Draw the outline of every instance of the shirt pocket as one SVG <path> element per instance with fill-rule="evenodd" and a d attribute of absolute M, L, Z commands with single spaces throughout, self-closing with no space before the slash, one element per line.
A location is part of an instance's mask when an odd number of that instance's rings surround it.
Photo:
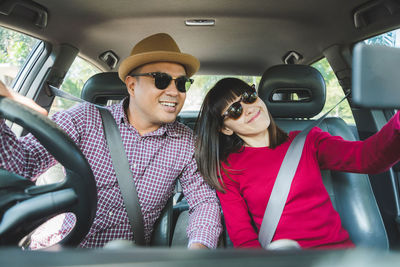
<path fill-rule="evenodd" d="M 148 168 L 137 184 L 139 195 L 141 202 L 146 205 L 142 206 L 144 212 L 151 212 L 155 211 L 157 212 L 161 210 L 163 206 L 172 194 L 175 186 L 175 181 L 179 176 L 182 170 L 178 168 L 174 167 L 170 165 L 153 165 L 152 168 Z"/>
<path fill-rule="evenodd" d="M 98 192 L 98 203 L 96 215 L 93 227 L 96 231 L 99 231 L 110 228 L 114 226 L 125 222 L 127 218 L 120 190 L 116 183 L 114 187 L 105 189 Z"/>

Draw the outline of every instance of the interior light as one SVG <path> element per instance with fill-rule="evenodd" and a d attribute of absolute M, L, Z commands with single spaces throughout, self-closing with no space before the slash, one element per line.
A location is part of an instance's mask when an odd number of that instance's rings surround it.
<path fill-rule="evenodd" d="M 215 20 L 213 19 L 187 19 L 189 20 L 185 20 L 185 25 L 188 26 L 214 26 L 215 24 Z"/>

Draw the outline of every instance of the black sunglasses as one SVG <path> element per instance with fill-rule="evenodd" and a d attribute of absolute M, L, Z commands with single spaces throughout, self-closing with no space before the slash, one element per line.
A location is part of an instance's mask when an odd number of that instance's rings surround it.
<path fill-rule="evenodd" d="M 163 90 L 167 88 L 170 84 L 173 79 L 175 82 L 176 88 L 177 88 L 179 92 L 186 93 L 189 89 L 194 80 L 189 78 L 186 76 L 181 76 L 174 78 L 170 75 L 166 73 L 160 72 L 150 72 L 150 73 L 128 74 L 128 75 L 133 77 L 138 76 L 150 76 L 154 78 L 155 82 L 155 87 L 161 90 Z"/>
<path fill-rule="evenodd" d="M 257 99 L 258 95 L 255 89 L 254 84 L 252 87 L 253 90 L 249 92 L 250 91 L 245 91 L 241 96 L 239 100 L 239 101 L 232 103 L 226 111 L 222 114 L 222 118 L 224 119 L 227 117 L 229 117 L 236 120 L 237 119 L 241 116 L 243 112 L 243 108 L 241 104 L 241 102 L 248 104 L 254 103 Z"/>

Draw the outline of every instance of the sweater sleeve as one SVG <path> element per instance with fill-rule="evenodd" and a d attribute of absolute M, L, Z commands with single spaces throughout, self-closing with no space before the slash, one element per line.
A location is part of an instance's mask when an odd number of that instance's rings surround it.
<path fill-rule="evenodd" d="M 330 135 L 329 133 L 318 130 L 309 133 L 313 133 L 315 149 L 317 150 L 317 156 L 321 169 L 331 169 L 331 170 L 373 174 L 385 171 L 395 164 L 400 158 L 400 130 L 399 111 L 391 119 L 380 131 L 363 141 L 348 141 L 344 140 L 340 137 Z"/>
<path fill-rule="evenodd" d="M 252 225 L 252 219 L 249 213 L 246 202 L 240 193 L 239 183 L 236 182 L 227 177 L 223 173 L 223 181 L 225 185 L 225 193 L 217 191 L 217 194 L 220 200 L 221 205 L 225 219 L 228 234 L 235 248 L 236 247 L 253 247 L 262 248 L 258 240 L 258 235 Z"/>

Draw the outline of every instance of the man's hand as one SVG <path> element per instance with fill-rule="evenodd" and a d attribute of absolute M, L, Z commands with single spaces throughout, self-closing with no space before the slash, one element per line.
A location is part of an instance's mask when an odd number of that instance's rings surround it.
<path fill-rule="evenodd" d="M 2 96 L 7 97 L 28 107 L 40 113 L 45 116 L 49 115 L 48 114 L 47 111 L 33 101 L 33 100 L 21 95 L 6 87 L 3 82 L 0 81 L 0 96 Z"/>
<path fill-rule="evenodd" d="M 1 81 L 0 82 L 0 96 L 3 96 L 12 98 L 12 94 L 10 89 L 7 88 L 5 84 Z"/>
<path fill-rule="evenodd" d="M 208 249 L 208 247 L 200 243 L 192 243 L 189 248 L 190 249 Z"/>

